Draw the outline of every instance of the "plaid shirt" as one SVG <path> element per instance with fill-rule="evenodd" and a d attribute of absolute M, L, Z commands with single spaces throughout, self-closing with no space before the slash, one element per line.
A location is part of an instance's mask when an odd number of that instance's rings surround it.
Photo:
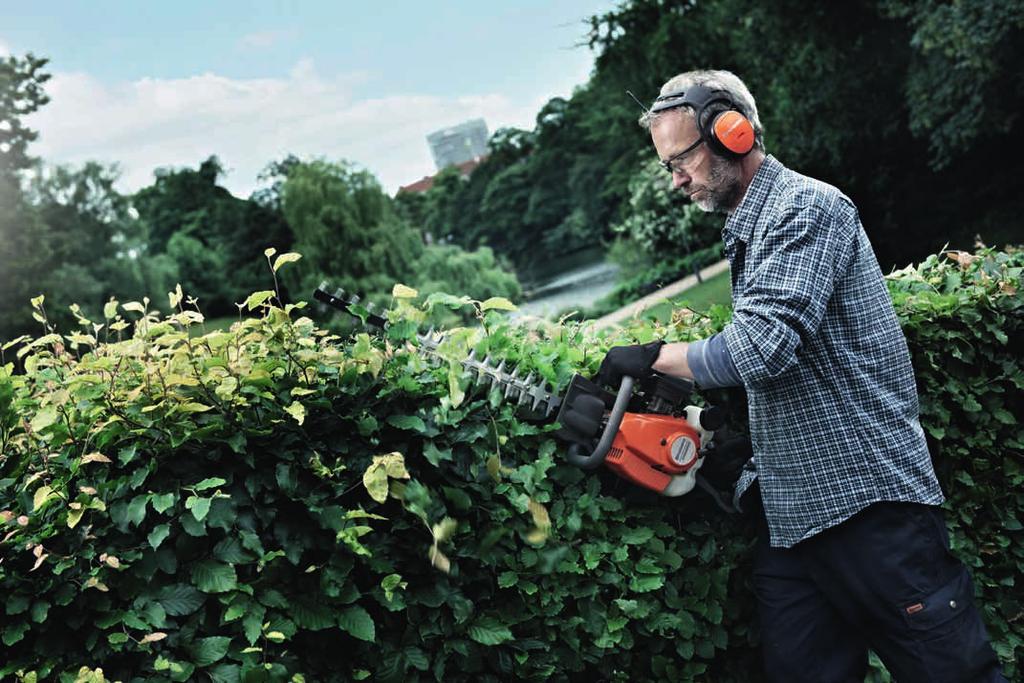
<path fill-rule="evenodd" d="M 876 259 L 852 202 L 834 187 L 795 173 L 769 155 L 756 173 L 742 201 L 726 222 L 723 238 L 732 273 L 733 321 L 721 332 L 748 394 L 749 418 L 754 455 L 737 481 L 736 501 L 757 477 L 773 546 L 788 547 L 840 523 L 875 501 L 906 501 L 939 505 L 944 499 L 932 466 L 919 418 L 918 397 L 908 349 Z"/>

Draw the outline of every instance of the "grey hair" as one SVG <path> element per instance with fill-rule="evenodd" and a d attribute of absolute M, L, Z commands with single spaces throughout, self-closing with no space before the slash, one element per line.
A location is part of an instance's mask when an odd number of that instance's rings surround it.
<path fill-rule="evenodd" d="M 755 148 L 763 152 L 765 149 L 763 139 L 763 128 L 759 118 L 755 101 L 746 85 L 733 73 L 723 70 L 700 70 L 682 73 L 673 77 L 661 87 L 659 96 L 683 90 L 698 85 L 725 92 L 731 97 L 737 108 L 751 123 L 755 134 Z M 669 109 L 658 112 L 645 111 L 638 124 L 648 130 L 654 122 L 666 113 L 674 111 L 688 111 L 691 116 L 696 115 L 692 107 L 685 105 L 675 109 Z"/>

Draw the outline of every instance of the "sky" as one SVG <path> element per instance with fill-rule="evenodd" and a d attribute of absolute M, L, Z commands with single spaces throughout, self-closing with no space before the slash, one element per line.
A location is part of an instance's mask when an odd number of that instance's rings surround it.
<path fill-rule="evenodd" d="M 32 53 L 49 58 L 47 92 L 52 101 L 25 121 L 40 135 L 29 151 L 49 163 L 80 164 L 90 159 L 120 165 L 120 190 L 133 191 L 151 183 L 155 168 L 193 166 L 215 153 L 227 170 L 222 184 L 242 198 L 258 186 L 257 175 L 270 162 L 288 155 L 350 160 L 374 173 L 389 193 L 436 171 L 425 138 L 428 133 L 477 117 L 485 118 L 490 133 L 505 125 L 532 129 L 536 113 L 550 97 L 568 96 L 588 79 L 595 57 L 584 44 L 589 16 L 615 9 L 613 0 L 534 0 L 475 2 L 298 2 L 241 0 L 154 2 L 62 1 L 8 4 L 0 12 L 0 55 Z"/>

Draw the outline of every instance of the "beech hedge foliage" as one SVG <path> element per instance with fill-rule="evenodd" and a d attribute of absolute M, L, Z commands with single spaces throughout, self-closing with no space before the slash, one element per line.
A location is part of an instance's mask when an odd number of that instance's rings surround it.
<path fill-rule="evenodd" d="M 420 302 L 409 289 L 396 285 L 392 325 L 386 334 L 338 337 L 319 327 L 324 316 L 303 304 L 282 305 L 272 290 L 254 293 L 242 307 L 251 312 L 227 331 L 202 332 L 202 316 L 178 289 L 169 295 L 170 313 L 162 315 L 150 301 L 107 304 L 102 322 L 78 317 L 82 329 L 64 334 L 46 327 L 45 300 L 33 301 L 44 335 L 7 344 L 0 378 L 0 678 L 25 681 L 414 681 L 607 680 L 757 681 L 761 676 L 748 571 L 753 529 L 740 517 L 721 514 L 698 492 L 671 501 L 645 494 L 604 472 L 587 473 L 566 464 L 549 425 L 524 422 L 496 393 L 469 387 L 458 362 L 470 349 L 515 363 L 562 388 L 574 371 L 594 372 L 607 346 L 622 342 L 703 337 L 729 319 L 725 307 L 701 316 L 682 311 L 668 327 L 641 322 L 602 338 L 582 324 L 524 324 L 507 315 L 508 302 L 433 294 Z M 910 341 L 921 392 L 922 414 L 945 491 L 955 551 L 971 565 L 990 632 L 1011 677 L 1024 649 L 1024 602 L 1018 582 L 1024 567 L 1024 436 L 1024 300 L 1020 251 L 941 254 L 889 277 L 893 298 Z M 476 314 L 478 325 L 450 330 L 435 363 L 415 350 L 417 323 L 437 307 L 462 308 Z M 733 410 L 732 429 L 743 430 L 743 410 Z"/>

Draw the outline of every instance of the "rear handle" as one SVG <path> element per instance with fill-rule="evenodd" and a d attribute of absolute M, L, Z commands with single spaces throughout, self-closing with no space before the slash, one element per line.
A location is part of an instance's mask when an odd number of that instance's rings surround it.
<path fill-rule="evenodd" d="M 635 379 L 629 376 L 623 376 L 617 395 L 604 430 L 592 452 L 588 455 L 583 455 L 584 445 L 577 443 L 570 444 L 567 454 L 567 460 L 574 465 L 587 470 L 596 468 L 602 464 L 606 457 L 617 434 L 631 397 Z"/>

